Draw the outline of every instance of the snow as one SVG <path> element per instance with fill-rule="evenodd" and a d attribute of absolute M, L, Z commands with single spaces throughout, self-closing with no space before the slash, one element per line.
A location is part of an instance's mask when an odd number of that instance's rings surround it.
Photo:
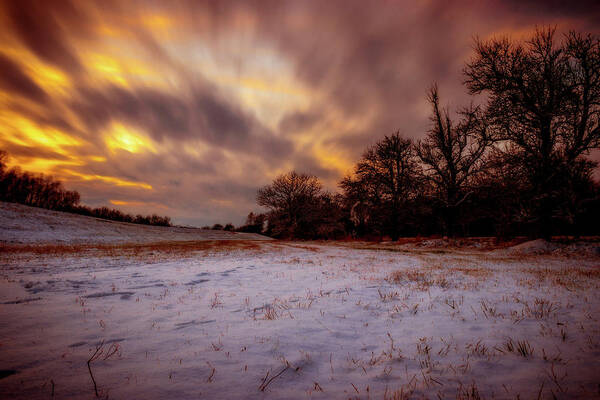
<path fill-rule="evenodd" d="M 162 246 L 113 244 L 98 248 L 48 247 L 49 251 L 37 251 L 29 246 L 8 246 L 0 256 L 0 371 L 15 373 L 0 379 L 0 398 L 30 399 L 55 398 L 94 398 L 94 387 L 86 363 L 102 342 L 102 355 L 90 364 L 100 397 L 158 399 L 228 398 L 232 399 L 475 398 L 539 398 L 597 398 L 600 363 L 600 257 L 588 254 L 550 254 L 519 256 L 469 249 L 441 249 L 366 246 L 362 243 L 243 241 L 205 244 Z M 111 348 L 118 352 L 104 360 Z"/>
<path fill-rule="evenodd" d="M 543 239 L 538 239 L 529 241 L 513 246 L 506 250 L 506 254 L 520 255 L 541 254 L 549 253 L 556 250 L 558 246 Z"/>
<path fill-rule="evenodd" d="M 576 242 L 569 243 L 563 242 L 549 242 L 543 239 L 537 239 L 524 242 L 517 245 L 495 251 L 497 254 L 501 254 L 509 256 L 524 256 L 546 254 L 553 254 L 567 256 L 600 256 L 600 244 L 596 241 L 585 241 L 581 240 Z"/>
<path fill-rule="evenodd" d="M 229 240 L 250 239 L 254 240 L 269 239 L 261 235 L 180 227 L 165 227 L 134 224 L 107 220 L 57 211 L 53 211 L 12 203 L 0 202 L 0 243 L 13 244 L 53 244 L 62 243 L 66 244 L 107 243 L 142 243 L 176 241 L 218 240 Z"/>

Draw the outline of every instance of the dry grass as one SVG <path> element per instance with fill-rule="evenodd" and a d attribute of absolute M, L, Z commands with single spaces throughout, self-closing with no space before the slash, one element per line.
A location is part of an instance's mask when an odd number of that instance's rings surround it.
<path fill-rule="evenodd" d="M 410 381 L 408 385 L 404 385 L 399 389 L 392 392 L 388 392 L 388 388 L 386 386 L 386 390 L 384 394 L 384 400 L 407 400 L 412 398 L 413 393 L 415 389 L 414 384 L 411 385 Z"/>
<path fill-rule="evenodd" d="M 205 255 L 235 251 L 261 251 L 266 242 L 249 240 L 211 240 L 209 241 L 183 241 L 148 243 L 140 244 L 136 243 L 114 244 L 95 244 L 59 245 L 16 245 L 0 244 L 0 253 L 16 257 L 33 257 L 42 256 L 53 257 L 76 256 L 98 256 L 121 257 L 158 261 L 174 258 L 178 258 L 200 254 Z"/>
<path fill-rule="evenodd" d="M 302 244 L 302 242 L 281 240 L 268 241 L 272 248 L 283 249 L 291 247 L 305 250 L 316 253 L 323 251 L 318 247 L 313 246 L 306 244 Z M 325 245 L 329 245 L 333 242 L 322 241 L 323 242 L 313 242 L 316 244 Z"/>
<path fill-rule="evenodd" d="M 382 302 L 386 302 L 398 300 L 400 298 L 400 294 L 397 291 L 383 292 L 379 289 L 378 288 L 378 293 Z"/>
<path fill-rule="evenodd" d="M 350 240 L 336 241 L 335 244 L 339 246 L 362 250 L 386 251 L 393 252 L 417 254 L 425 254 L 430 253 L 437 254 L 441 254 L 463 252 L 470 252 L 481 253 L 506 248 L 520 244 L 530 239 L 523 237 L 519 237 L 506 241 L 500 241 L 496 238 L 492 237 L 472 237 L 468 238 L 444 239 L 440 237 L 413 237 L 411 238 L 401 238 L 395 242 L 389 241 L 376 241 Z"/>
<path fill-rule="evenodd" d="M 600 284 L 600 265 L 592 267 L 568 266 L 560 268 L 524 268 L 519 271 L 526 274 L 531 278 L 524 278 L 517 281 L 521 286 L 530 287 L 534 287 L 538 286 L 542 283 L 546 283 L 555 286 L 559 286 L 572 291 L 589 287 L 598 287 Z"/>
<path fill-rule="evenodd" d="M 478 252 L 485 252 L 504 249 L 519 245 L 532 239 L 524 236 L 513 238 L 509 240 L 501 240 L 495 237 L 479 237 L 449 238 L 444 239 L 438 236 L 431 237 L 415 237 L 401 238 L 396 241 L 385 241 L 345 240 L 335 241 L 337 245 L 356 249 L 397 251 L 402 252 L 408 251 L 413 252 L 440 252 L 438 250 L 446 250 L 450 251 L 463 250 Z M 581 242 L 600 243 L 600 236 L 586 236 L 577 238 L 564 236 L 560 237 L 557 236 L 552 238 L 552 242 L 564 245 Z"/>
<path fill-rule="evenodd" d="M 453 273 L 457 272 L 461 273 L 470 277 L 481 279 L 487 279 L 492 275 L 492 271 L 488 269 L 481 267 L 466 267 L 452 266 L 447 268 L 448 272 L 452 272 Z"/>
<path fill-rule="evenodd" d="M 275 308 L 274 308 L 270 306 L 266 306 L 265 309 L 263 319 L 268 320 L 274 320 L 278 318 L 279 316 Z"/>
<path fill-rule="evenodd" d="M 530 344 L 528 340 L 522 340 L 514 342 L 512 338 L 507 338 L 506 342 L 504 342 L 500 347 L 495 345 L 494 349 L 501 353 L 514 353 L 521 356 L 525 358 L 532 357 L 534 353 L 534 348 Z"/>
<path fill-rule="evenodd" d="M 391 273 L 388 278 L 388 281 L 398 284 L 406 283 L 413 284 L 417 290 L 426 291 L 432 286 L 440 286 L 447 283 L 446 278 L 432 274 L 428 271 L 423 269 L 406 269 L 404 270 L 398 270 Z"/>
<path fill-rule="evenodd" d="M 450 288 L 451 284 L 447 278 L 458 273 L 465 275 L 472 280 L 470 287 L 475 286 L 477 282 L 482 281 L 490 277 L 493 273 L 489 270 L 481 267 L 472 267 L 450 266 L 445 267 L 438 264 L 431 264 L 430 266 L 421 268 L 413 268 L 394 271 L 388 276 L 387 280 L 397 284 L 408 283 L 414 285 L 415 289 L 422 291 L 427 291 L 430 287 L 435 286 L 445 289 Z"/>
<path fill-rule="evenodd" d="M 480 394 L 476 384 L 474 382 L 471 384 L 466 386 L 460 385 L 457 391 L 456 400 L 479 400 L 484 398 Z"/>

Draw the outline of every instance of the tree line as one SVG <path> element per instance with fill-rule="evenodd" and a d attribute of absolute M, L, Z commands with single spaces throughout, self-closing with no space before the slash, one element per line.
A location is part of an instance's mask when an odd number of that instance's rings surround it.
<path fill-rule="evenodd" d="M 0 201 L 11 202 L 53 210 L 62 211 L 111 220 L 140 224 L 162 226 L 171 226 L 171 221 L 169 217 L 156 215 L 133 215 L 125 213 L 119 210 L 106 207 L 93 208 L 80 204 L 81 197 L 77 191 L 66 190 L 61 182 L 51 177 L 40 174 L 34 174 L 24 171 L 17 167 L 8 169 L 7 166 L 8 152 L 0 150 Z"/>
<path fill-rule="evenodd" d="M 431 125 L 424 138 L 416 141 L 404 137 L 398 132 L 386 136 L 364 152 L 351 174 L 339 182 L 340 193 L 324 192 L 318 177 L 293 171 L 280 176 L 257 192 L 257 204 L 270 210 L 263 214 L 251 213 L 241 230 L 288 238 L 391 237 L 423 235 L 472 236 L 494 235 L 500 237 L 525 235 L 549 239 L 553 234 L 588 235 L 600 233 L 600 184 L 592 178 L 597 163 L 589 159 L 590 151 L 600 147 L 600 42 L 598 37 L 571 32 L 558 41 L 554 28 L 537 29 L 533 37 L 523 43 L 507 39 L 475 40 L 475 56 L 463 67 L 464 83 L 469 93 L 485 100 L 478 105 L 473 104 L 454 111 L 442 106 L 437 85 L 432 86 L 427 96 L 431 109 Z"/>

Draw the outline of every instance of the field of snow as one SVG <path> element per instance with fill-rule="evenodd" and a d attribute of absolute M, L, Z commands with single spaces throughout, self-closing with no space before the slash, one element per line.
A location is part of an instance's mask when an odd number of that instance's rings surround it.
<path fill-rule="evenodd" d="M 0 255 L 0 398 L 37 399 L 57 398 L 175 399 L 306 399 L 510 398 L 533 399 L 600 398 L 600 259 L 593 254 L 518 255 L 469 249 L 442 249 L 343 243 L 300 243 L 269 241 L 223 241 L 145 245 L 6 247 Z"/>
<path fill-rule="evenodd" d="M 223 240 L 254 240 L 269 239 L 263 236 L 254 234 L 207 230 L 195 228 L 150 226 L 113 221 L 57 211 L 53 211 L 12 203 L 0 202 L 0 244 L 55 244 L 60 243 L 72 245 L 80 244 L 119 243 L 144 243 L 174 241 Z"/>

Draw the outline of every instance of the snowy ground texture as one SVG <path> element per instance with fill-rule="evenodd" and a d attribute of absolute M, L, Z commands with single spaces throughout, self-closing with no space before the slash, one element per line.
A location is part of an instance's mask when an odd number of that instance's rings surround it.
<path fill-rule="evenodd" d="M 403 399 L 414 398 L 505 399 L 600 398 L 600 260 L 595 252 L 534 254 L 508 252 L 360 243 L 299 243 L 272 241 L 206 241 L 115 245 L 4 245 L 0 250 L 0 399 L 96 398 L 127 399 Z"/>
<path fill-rule="evenodd" d="M 52 211 L 13 203 L 0 202 L 0 244 L 52 244 L 61 243 L 70 245 L 88 243 L 143 243 L 165 241 L 231 240 L 244 239 L 259 240 L 268 238 L 261 235 L 180 227 L 164 227 L 135 224 L 113 221 L 56 211 Z"/>
<path fill-rule="evenodd" d="M 95 398 L 94 386 L 86 363 L 98 348 L 102 353 L 89 363 L 100 396 L 117 399 L 200 398 L 390 398 L 599 398 L 600 358 L 600 271 L 597 259 L 549 256 L 512 258 L 471 251 L 392 251 L 354 244 L 307 244 L 272 242 L 213 242 L 200 246 L 183 246 L 171 252 L 162 247 L 68 248 L 52 247 L 45 251 L 3 252 L 0 288 L 0 368 L 6 377 L 0 379 L 0 398 L 51 398 Z"/>

